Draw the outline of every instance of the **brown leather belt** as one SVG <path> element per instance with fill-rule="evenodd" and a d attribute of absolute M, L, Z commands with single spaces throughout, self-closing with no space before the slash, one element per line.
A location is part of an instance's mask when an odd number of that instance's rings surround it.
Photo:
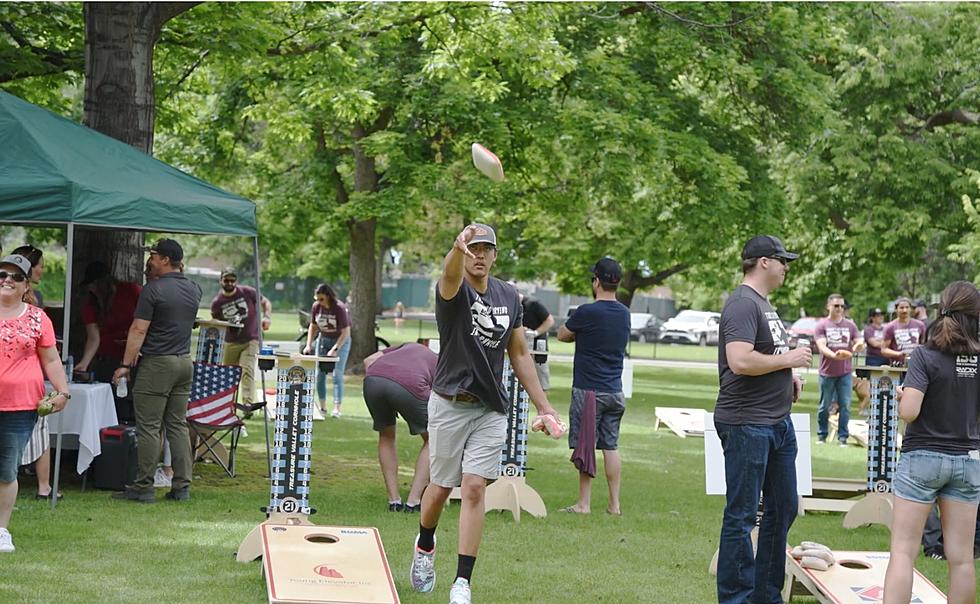
<path fill-rule="evenodd" d="M 437 393 L 440 396 L 448 400 L 452 401 L 456 401 L 474 403 L 481 403 L 480 399 L 476 396 L 468 392 L 464 391 L 460 391 L 454 395 L 448 395 Z"/>

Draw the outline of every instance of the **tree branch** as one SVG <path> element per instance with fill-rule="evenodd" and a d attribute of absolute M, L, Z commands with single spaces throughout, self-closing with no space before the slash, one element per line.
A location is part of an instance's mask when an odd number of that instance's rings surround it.
<path fill-rule="evenodd" d="M 163 96 L 164 99 L 169 99 L 180 87 L 187 78 L 201 65 L 203 61 L 209 54 L 210 50 L 204 50 L 193 64 L 187 69 L 184 72 L 178 80 Z"/>
<path fill-rule="evenodd" d="M 634 269 L 628 271 L 622 287 L 625 289 L 632 291 L 661 284 L 664 280 L 673 275 L 684 271 L 689 268 L 689 263 L 679 263 L 670 267 L 648 276 L 644 277 L 638 270 Z"/>
<path fill-rule="evenodd" d="M 80 50 L 69 52 L 57 51 L 35 46 L 18 30 L 14 24 L 8 21 L 3 21 L 0 26 L 17 44 L 21 48 L 28 51 L 42 62 L 44 70 L 40 72 L 28 72 L 11 69 L 7 71 L 0 71 L 0 83 L 38 75 L 47 75 L 69 71 L 82 71 L 84 67 L 84 52 Z"/>
<path fill-rule="evenodd" d="M 980 121 L 980 114 L 960 108 L 950 110 L 935 113 L 928 118 L 922 129 L 927 131 L 931 131 L 938 127 L 954 123 L 976 126 Z"/>
<path fill-rule="evenodd" d="M 683 17 L 664 8 L 655 2 L 646 2 L 645 5 L 649 8 L 687 25 L 710 29 L 726 29 L 735 27 L 756 17 L 759 12 L 754 12 L 746 17 L 725 23 L 721 24 L 709 24 Z"/>

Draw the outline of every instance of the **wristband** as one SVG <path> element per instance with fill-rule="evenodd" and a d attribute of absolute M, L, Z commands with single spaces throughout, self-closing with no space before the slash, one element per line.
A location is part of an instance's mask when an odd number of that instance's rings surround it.
<path fill-rule="evenodd" d="M 67 392 L 61 391 L 59 391 L 55 394 L 64 396 L 66 400 L 70 400 L 71 398 L 71 394 Z"/>

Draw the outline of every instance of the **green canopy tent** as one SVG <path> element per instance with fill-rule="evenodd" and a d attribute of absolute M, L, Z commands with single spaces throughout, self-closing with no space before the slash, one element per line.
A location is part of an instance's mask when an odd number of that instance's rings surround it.
<path fill-rule="evenodd" d="M 258 242 L 255 204 L 192 176 L 152 157 L 131 146 L 0 90 L 0 223 L 66 227 L 68 261 L 65 279 L 65 317 L 71 317 L 72 264 L 75 227 L 104 229 L 249 236 L 253 241 L 257 289 L 260 297 Z M 70 330 L 64 329 L 62 350 L 63 360 L 67 361 Z M 57 492 L 60 465 L 56 459 L 53 489 Z M 58 498 L 52 497 L 52 508 Z M 58 452 L 60 458 L 60 429 Z"/>

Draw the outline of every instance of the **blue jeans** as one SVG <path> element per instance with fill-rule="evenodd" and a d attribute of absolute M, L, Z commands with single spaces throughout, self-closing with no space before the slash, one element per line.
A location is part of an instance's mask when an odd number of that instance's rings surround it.
<path fill-rule="evenodd" d="M 848 427 L 852 388 L 852 375 L 849 373 L 838 377 L 819 376 L 820 394 L 820 399 L 818 411 L 818 429 L 817 434 L 819 439 L 826 439 L 829 432 L 828 425 L 829 410 L 832 403 L 836 401 L 839 406 L 838 439 L 845 442 L 849 436 Z"/>
<path fill-rule="evenodd" d="M 718 561 L 717 590 L 719 604 L 773 604 L 782 602 L 780 593 L 785 579 L 785 554 L 787 534 L 798 512 L 798 500 L 795 461 L 797 454 L 797 442 L 791 419 L 787 417 L 773 425 L 734 425 L 714 422 L 724 451 L 726 476 L 726 504 L 721 532 Z M 763 499 L 763 513 L 759 528 L 757 553 L 753 556 L 751 532 L 756 522 L 760 493 Z"/>
<path fill-rule="evenodd" d="M 351 340 L 349 337 L 338 351 L 338 359 L 332 372 L 333 378 L 333 384 L 334 402 L 339 405 L 342 401 L 344 386 L 344 374 L 351 346 Z M 327 372 L 320 371 L 318 367 L 317 376 L 317 392 L 319 400 L 325 400 L 326 396 L 326 386 Z M 338 338 L 330 338 L 319 335 L 318 342 L 318 354 L 325 355 L 335 344 Z"/>
<path fill-rule="evenodd" d="M 36 411 L 31 410 L 27 411 L 16 411 L 0 412 L 0 483 L 8 483 L 16 481 L 18 468 L 20 464 L 23 451 L 33 431 L 37 416 Z"/>

